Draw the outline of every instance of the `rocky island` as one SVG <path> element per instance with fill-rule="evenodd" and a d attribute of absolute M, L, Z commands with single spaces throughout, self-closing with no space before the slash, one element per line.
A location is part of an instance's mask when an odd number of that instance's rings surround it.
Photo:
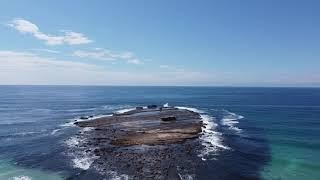
<path fill-rule="evenodd" d="M 83 119 L 74 123 L 79 127 L 85 129 L 90 129 L 90 131 L 84 131 L 78 134 L 85 140 L 78 146 L 86 148 L 86 153 L 91 153 L 96 157 L 95 162 L 91 165 L 107 176 L 125 176 L 131 179 L 179 179 L 192 178 L 192 174 L 194 174 L 196 163 L 199 159 L 196 152 L 201 145 L 197 139 L 201 135 L 203 123 L 200 114 L 186 109 L 181 109 L 174 107 L 168 107 L 151 105 L 147 107 L 140 107 L 121 113 L 115 113 L 109 116 L 88 120 Z"/>

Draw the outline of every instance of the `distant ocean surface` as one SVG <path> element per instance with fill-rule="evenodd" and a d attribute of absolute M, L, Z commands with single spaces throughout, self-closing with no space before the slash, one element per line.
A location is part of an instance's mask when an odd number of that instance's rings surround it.
<path fill-rule="evenodd" d="M 43 180 L 78 179 L 102 179 L 91 165 L 94 161 L 94 157 L 78 154 L 72 148 L 77 146 L 78 140 L 74 138 L 79 129 L 73 126 L 72 122 L 82 116 L 102 116 L 120 110 L 153 104 L 163 105 L 167 103 L 171 106 L 190 108 L 203 114 L 207 117 L 207 121 L 213 123 L 210 136 L 203 136 L 204 140 L 212 144 L 206 152 L 209 158 L 203 159 L 203 164 L 199 165 L 195 179 L 207 179 L 232 180 L 236 179 L 305 180 L 320 180 L 320 88 L 251 88 L 219 87 L 140 87 L 76 86 L 0 86 L 0 180 Z"/>

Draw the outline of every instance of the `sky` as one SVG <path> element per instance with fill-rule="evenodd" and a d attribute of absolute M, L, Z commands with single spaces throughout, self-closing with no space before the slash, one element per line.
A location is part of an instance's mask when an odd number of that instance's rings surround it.
<path fill-rule="evenodd" d="M 275 86 L 320 87 L 320 1 L 302 0 L 202 0 L 196 1 L 174 0 L 113 0 L 99 1 L 57 0 L 53 1 L 45 0 L 40 1 L 2 0 L 0 4 L 0 84 L 11 85 L 123 85 L 182 86 Z"/>

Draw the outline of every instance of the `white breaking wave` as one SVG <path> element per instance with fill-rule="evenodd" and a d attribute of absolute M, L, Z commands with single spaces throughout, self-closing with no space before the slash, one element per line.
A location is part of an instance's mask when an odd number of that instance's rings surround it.
<path fill-rule="evenodd" d="M 202 114 L 200 113 L 204 113 L 205 112 L 198 109 L 189 107 L 186 107 L 174 106 L 179 109 L 183 109 L 195 112 Z"/>
<path fill-rule="evenodd" d="M 79 156 L 79 155 L 73 159 L 72 160 L 72 161 L 74 165 L 74 167 L 79 168 L 85 170 L 89 169 L 91 165 L 94 161 L 97 158 L 94 158 L 90 156 L 84 154 L 83 156 Z"/>
<path fill-rule="evenodd" d="M 166 103 L 162 106 L 166 108 L 170 106 L 168 105 L 170 104 Z"/>
<path fill-rule="evenodd" d="M 16 176 L 11 179 L 13 180 L 32 180 L 32 178 L 28 176 L 22 176 L 24 175 L 20 176 Z"/>
<path fill-rule="evenodd" d="M 91 151 L 86 151 L 87 149 L 82 148 L 79 146 L 83 143 L 85 143 L 86 139 L 83 138 L 85 137 L 74 136 L 65 141 L 65 143 L 71 151 L 69 152 L 69 156 L 73 157 L 72 158 L 72 163 L 73 167 L 78 168 L 85 170 L 89 169 L 91 165 L 98 157 L 94 155 Z M 87 130 L 86 128 L 83 132 L 92 130 L 89 127 Z"/>
<path fill-rule="evenodd" d="M 121 114 L 134 110 L 136 109 L 134 108 L 126 108 L 128 109 L 123 109 L 116 111 L 116 113 Z"/>
<path fill-rule="evenodd" d="M 74 147 L 78 146 L 81 140 L 79 137 L 75 136 L 73 137 L 72 137 L 65 141 L 65 143 L 66 143 L 68 147 Z"/>
<path fill-rule="evenodd" d="M 228 111 L 226 111 L 226 115 L 222 118 L 221 122 L 222 122 L 221 124 L 225 126 L 228 126 L 229 129 L 235 131 L 237 133 L 241 133 L 242 131 L 243 130 L 238 127 L 237 128 L 237 124 L 240 122 L 238 120 L 245 118 L 244 117 L 240 115 L 238 115 L 234 113 L 232 113 Z"/>
<path fill-rule="evenodd" d="M 204 111 L 199 110 L 199 109 L 187 107 L 175 107 L 179 109 L 184 109 L 195 112 L 199 113 L 204 125 L 203 127 L 202 125 L 202 134 L 200 137 L 201 143 L 204 147 L 198 155 L 203 161 L 207 160 L 206 157 L 220 149 L 229 149 L 229 147 L 223 145 L 222 140 L 222 134 L 219 132 L 215 131 L 215 130 L 218 125 L 214 122 L 214 118 L 206 114 L 204 114 Z"/>
<path fill-rule="evenodd" d="M 205 147 L 199 155 L 202 159 L 203 160 L 205 161 L 207 156 L 219 150 L 220 149 L 229 149 L 229 147 L 223 145 L 222 142 L 222 134 L 219 132 L 213 130 L 218 126 L 213 120 L 213 117 L 203 114 L 200 115 L 203 121 L 204 125 L 202 128 L 202 135 L 200 136 L 200 140 L 202 140 L 202 145 Z"/>
<path fill-rule="evenodd" d="M 54 129 L 51 133 L 51 135 L 55 135 L 57 132 L 61 130 L 62 129 Z"/>
<path fill-rule="evenodd" d="M 59 126 L 66 127 L 75 127 L 75 124 L 73 123 L 78 122 L 92 120 L 104 117 L 108 117 L 113 115 L 111 114 L 107 114 L 109 115 L 98 115 L 86 118 L 87 119 L 81 119 L 80 117 L 76 119 L 73 119 L 69 120 L 69 122 L 62 124 Z"/>

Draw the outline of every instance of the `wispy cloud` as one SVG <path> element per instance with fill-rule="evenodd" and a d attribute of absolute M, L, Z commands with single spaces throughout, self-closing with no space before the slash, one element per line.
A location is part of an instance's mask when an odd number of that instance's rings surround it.
<path fill-rule="evenodd" d="M 93 41 L 84 35 L 84 34 L 76 32 L 70 31 L 63 31 L 64 35 L 54 35 L 46 34 L 40 31 L 39 27 L 35 24 L 31 22 L 24 19 L 22 19 L 16 18 L 18 19 L 14 19 L 9 23 L 7 25 L 15 29 L 20 32 L 25 34 L 29 34 L 33 35 L 37 39 L 45 41 L 47 45 L 58 45 L 67 44 L 71 45 L 84 44 L 90 43 Z"/>
<path fill-rule="evenodd" d="M 222 72 L 199 72 L 184 70 L 186 71 L 168 71 L 158 72 L 150 70 L 151 71 L 111 71 L 103 67 L 97 65 L 77 62 L 58 59 L 45 57 L 29 52 L 5 51 L 0 51 L 0 84 L 36 84 L 40 85 L 47 84 L 83 85 L 231 85 L 255 85 L 259 82 L 261 83 L 257 85 L 299 85 L 304 86 L 309 85 L 320 86 L 320 78 L 319 73 L 301 73 L 293 76 L 289 74 L 270 74 L 266 76 L 257 77 L 250 74 L 243 73 L 239 74 L 231 74 L 227 75 Z M 263 83 L 260 79 L 264 79 Z"/>
<path fill-rule="evenodd" d="M 134 53 L 130 52 L 115 52 L 110 50 L 99 48 L 97 48 L 93 50 L 80 50 L 73 52 L 73 56 L 75 56 L 83 58 L 88 58 L 102 60 L 108 61 L 123 60 L 129 63 L 136 64 L 141 64 L 143 63 L 140 59 L 136 57 Z"/>
<path fill-rule="evenodd" d="M 8 66 L 9 63 L 12 67 L 20 68 L 18 67 L 23 67 L 27 69 L 31 67 L 33 68 L 31 69 L 37 70 L 37 68 L 50 67 L 67 67 L 72 69 L 75 68 L 83 68 L 88 69 L 97 70 L 99 66 L 94 65 L 90 64 L 76 62 L 72 61 L 68 61 L 58 60 L 54 58 L 42 57 L 35 53 L 26 52 L 10 51 L 0 51 L 0 62 L 1 68 L 9 67 Z M 6 69 L 1 69 L 4 70 Z"/>
<path fill-rule="evenodd" d="M 169 69 L 171 67 L 167 65 L 160 65 L 160 68 L 165 69 Z"/>
<path fill-rule="evenodd" d="M 175 67 L 176 66 L 166 65 L 162 65 L 158 66 L 162 69 L 163 69 L 170 72 L 184 72 L 185 70 L 186 69 Z"/>
<path fill-rule="evenodd" d="M 34 48 L 29 50 L 36 51 L 45 52 L 49 53 L 58 54 L 61 52 L 59 51 L 48 49 L 38 48 Z"/>
<path fill-rule="evenodd" d="M 138 60 L 140 59 L 134 58 L 132 59 L 128 59 L 127 62 L 133 64 L 143 64 L 142 61 Z"/>
<path fill-rule="evenodd" d="M 77 62 L 45 57 L 38 55 L 35 53 L 11 51 L 0 51 L 0 84 L 67 84 L 72 85 L 76 84 L 89 85 L 175 85 L 180 84 L 180 85 L 197 82 L 199 79 L 204 80 L 208 80 L 204 74 L 195 72 L 185 72 L 185 74 L 179 73 L 156 72 L 150 71 L 139 72 L 133 71 L 110 71 L 103 67 L 97 65 Z"/>
<path fill-rule="evenodd" d="M 104 69 L 96 65 L 77 62 L 61 60 L 40 56 L 34 53 L 27 52 L 7 51 L 0 51 L 0 83 L 3 84 L 97 84 L 100 79 L 101 74 L 106 73 Z"/>

